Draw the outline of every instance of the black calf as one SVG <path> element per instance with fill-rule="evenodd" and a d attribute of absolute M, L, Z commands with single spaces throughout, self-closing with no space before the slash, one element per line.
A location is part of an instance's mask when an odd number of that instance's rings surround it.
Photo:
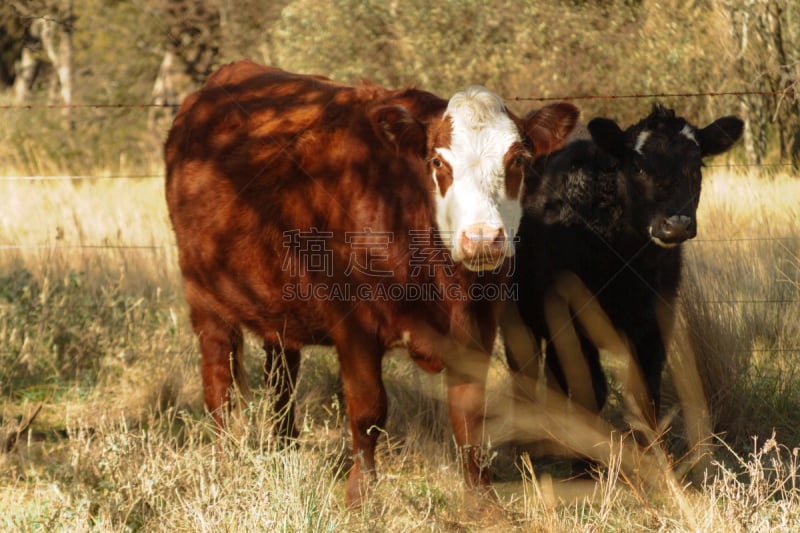
<path fill-rule="evenodd" d="M 681 243 L 697 234 L 696 211 L 700 195 L 702 158 L 727 151 L 741 136 L 743 124 L 737 117 L 724 117 L 701 129 L 676 116 L 672 111 L 656 105 L 650 115 L 624 131 L 611 119 L 596 118 L 587 125 L 592 139 L 574 141 L 559 151 L 540 159 L 526 186 L 525 211 L 519 231 L 515 278 L 519 288 L 518 313 L 537 338 L 546 341 L 546 363 L 562 390 L 591 410 L 600 410 L 607 399 L 607 383 L 601 367 L 591 317 L 582 320 L 588 302 L 569 296 L 587 289 L 617 332 L 626 341 L 647 388 L 636 399 L 649 421 L 654 423 L 659 410 L 661 375 L 666 356 L 664 338 L 674 318 L 674 302 L 681 275 Z M 586 385 L 570 383 L 571 362 L 566 369 L 556 350 L 558 335 L 572 331 L 578 342 L 594 393 L 575 390 Z M 506 349 L 510 367 L 524 372 L 522 357 Z M 568 311 L 566 321 L 557 321 L 559 301 Z"/>

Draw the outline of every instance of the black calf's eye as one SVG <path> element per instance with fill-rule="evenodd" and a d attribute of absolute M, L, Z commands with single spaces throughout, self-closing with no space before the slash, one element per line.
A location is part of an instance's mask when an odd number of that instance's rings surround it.
<path fill-rule="evenodd" d="M 442 166 L 442 163 L 440 159 L 438 158 L 433 158 L 432 160 L 432 164 L 437 168 Z"/>

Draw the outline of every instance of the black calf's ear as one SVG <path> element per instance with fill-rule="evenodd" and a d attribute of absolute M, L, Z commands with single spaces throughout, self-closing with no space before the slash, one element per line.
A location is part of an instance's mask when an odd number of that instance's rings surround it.
<path fill-rule="evenodd" d="M 718 119 L 698 132 L 699 137 L 699 141 L 703 156 L 710 156 L 722 153 L 728 150 L 741 136 L 743 131 L 744 125 L 743 121 L 734 116 L 727 116 Z"/>
<path fill-rule="evenodd" d="M 587 126 L 594 142 L 605 152 L 619 159 L 623 159 L 625 148 L 625 138 L 624 133 L 615 121 L 605 118 L 596 118 L 591 120 Z"/>

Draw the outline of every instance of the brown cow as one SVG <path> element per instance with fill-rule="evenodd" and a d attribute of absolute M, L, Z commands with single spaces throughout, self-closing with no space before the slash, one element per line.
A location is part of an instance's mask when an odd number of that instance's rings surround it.
<path fill-rule="evenodd" d="M 499 291 L 480 291 L 491 284 L 496 289 L 508 279 L 507 258 L 514 254 L 513 238 L 520 220 L 523 173 L 533 157 L 557 149 L 574 126 L 579 112 L 570 104 L 554 104 L 523 120 L 508 112 L 500 98 L 482 87 L 471 87 L 447 101 L 417 89 L 389 90 L 365 83 L 352 88 L 318 76 L 297 75 L 245 61 L 224 66 L 209 78 L 205 87 L 187 98 L 176 117 L 165 146 L 167 201 L 178 244 L 185 295 L 202 354 L 202 376 L 206 406 L 222 425 L 234 382 L 244 388 L 242 353 L 243 327 L 264 338 L 266 354 L 265 379 L 278 390 L 277 412 L 288 413 L 303 345 L 332 343 L 337 349 L 355 460 L 346 487 L 348 505 L 360 504 L 362 472 L 374 470 L 374 448 L 388 408 L 381 376 L 382 355 L 391 346 L 403 345 L 424 369 L 447 372 L 449 410 L 457 442 L 464 450 L 465 475 L 469 486 L 487 486 L 488 473 L 480 461 L 485 377 L 496 330 Z M 283 416 L 282 431 L 295 435 L 291 416 Z"/>

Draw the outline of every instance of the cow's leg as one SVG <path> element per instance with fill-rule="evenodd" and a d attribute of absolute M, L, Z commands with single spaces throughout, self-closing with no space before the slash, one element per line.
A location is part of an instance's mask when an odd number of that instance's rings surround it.
<path fill-rule="evenodd" d="M 215 313 L 198 307 L 192 307 L 190 315 L 193 328 L 199 339 L 201 355 L 201 371 L 205 406 L 213 416 L 219 428 L 223 427 L 232 407 L 231 392 L 235 382 L 245 396 L 248 392 L 242 360 L 243 342 L 242 330 L 238 325 L 228 323 Z"/>
<path fill-rule="evenodd" d="M 640 364 L 636 365 L 629 365 L 626 388 L 633 397 L 645 420 L 651 427 L 656 428 L 660 404 L 660 398 L 661 376 L 666 357 L 665 345 L 657 322 L 655 318 L 640 325 L 638 340 L 635 344 L 635 359 Z"/>
<path fill-rule="evenodd" d="M 373 477 L 375 468 L 374 453 L 376 442 L 385 424 L 387 413 L 387 397 L 381 374 L 382 351 L 378 345 L 363 338 L 352 337 L 337 345 L 345 403 L 352 437 L 354 463 L 346 484 L 346 503 L 348 507 L 357 507 L 362 503 L 369 479 L 365 476 Z"/>
<path fill-rule="evenodd" d="M 448 390 L 449 414 L 456 442 L 461 452 L 465 481 L 469 487 L 483 490 L 489 486 L 490 478 L 484 445 L 485 386 L 489 363 L 489 355 L 480 351 L 465 349 L 446 369 L 446 375 Z"/>
<path fill-rule="evenodd" d="M 300 351 L 286 348 L 265 341 L 264 383 L 266 387 L 272 389 L 276 397 L 273 407 L 276 424 L 276 434 L 282 437 L 296 438 L 298 433 L 294 423 L 293 403 L 292 401 L 301 359 Z"/>
<path fill-rule="evenodd" d="M 557 279 L 553 291 L 548 293 L 545 303 L 545 310 L 548 327 L 552 335 L 566 380 L 570 387 L 574 387 L 573 383 L 593 383 L 595 408 L 590 410 L 597 412 L 603 405 L 608 392 L 605 376 L 600 365 L 598 349 L 604 349 L 622 356 L 631 356 L 628 343 L 618 332 L 616 328 L 595 297 L 578 276 L 570 273 L 562 273 Z M 577 402 L 589 408 L 586 396 L 581 394 Z M 579 366 L 576 354 L 579 350 L 585 357 Z M 575 330 L 575 323 L 580 327 L 580 335 Z M 563 337 L 556 334 L 560 331 L 564 331 Z M 636 327 L 627 331 L 636 332 Z M 577 391 L 571 389 L 573 396 Z"/>

